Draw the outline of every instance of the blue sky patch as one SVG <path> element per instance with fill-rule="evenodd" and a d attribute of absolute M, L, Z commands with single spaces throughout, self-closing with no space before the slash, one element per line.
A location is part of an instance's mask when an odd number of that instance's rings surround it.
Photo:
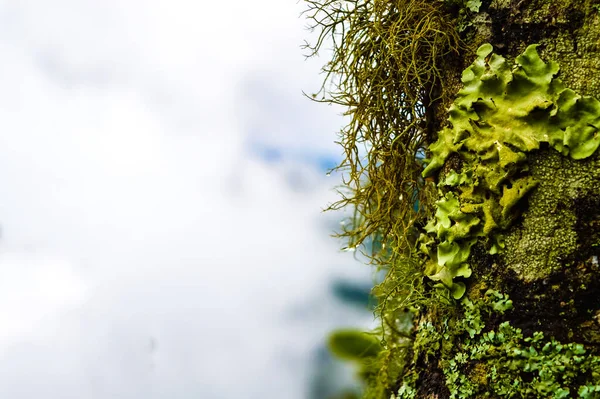
<path fill-rule="evenodd" d="M 322 152 L 318 152 L 303 148 L 288 148 L 265 143 L 257 141 L 252 141 L 245 146 L 251 154 L 265 162 L 271 164 L 286 161 L 308 165 L 312 166 L 325 173 L 336 167 L 341 162 L 341 158 L 332 154 Z"/>

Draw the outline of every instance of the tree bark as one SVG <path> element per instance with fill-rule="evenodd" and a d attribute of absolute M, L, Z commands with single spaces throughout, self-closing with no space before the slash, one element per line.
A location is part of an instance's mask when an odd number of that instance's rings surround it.
<path fill-rule="evenodd" d="M 371 251 L 371 260 L 388 271 L 385 281 L 375 288 L 383 341 L 365 357 L 359 356 L 367 382 L 366 399 L 450 398 L 551 397 L 600 398 L 600 148 L 600 24 L 600 4 L 593 0 L 306 0 L 315 14 L 310 17 L 322 31 L 312 54 L 316 54 L 325 37 L 333 37 L 333 60 L 323 70 L 340 78 L 332 98 L 320 100 L 346 106 L 353 121 L 341 132 L 347 159 L 340 165 L 350 171 L 349 196 L 339 203 L 353 206 L 357 216 L 346 234 L 353 249 L 369 238 L 381 244 Z M 357 148 L 367 142 L 366 158 Z M 422 175 L 424 145 L 427 158 Z"/>
<path fill-rule="evenodd" d="M 467 334 L 456 334 L 448 345 L 465 350 L 476 344 L 477 336 L 493 331 L 498 332 L 507 321 L 513 329 L 520 329 L 524 339 L 542 332 L 547 342 L 554 340 L 564 345 L 581 343 L 586 349 L 586 356 L 597 356 L 600 352 L 600 272 L 598 264 L 600 253 L 600 150 L 583 160 L 575 160 L 561 154 L 553 148 L 543 147 L 527 156 L 528 172 L 539 184 L 518 206 L 520 215 L 505 232 L 505 248 L 498 254 L 491 255 L 479 242 L 473 246 L 468 260 L 473 274 L 465 280 L 467 288 L 464 298 L 477 305 L 490 289 L 508 296 L 512 302 L 512 308 L 503 312 L 491 312 L 482 317 L 483 329 L 474 338 Z M 600 92 L 600 13 L 594 1 L 554 0 L 496 0 L 489 2 L 484 1 L 465 39 L 472 51 L 448 61 L 445 71 L 443 88 L 452 99 L 462 87 L 461 72 L 473 62 L 473 53 L 482 43 L 492 43 L 495 53 L 513 61 L 531 44 L 539 44 L 538 51 L 543 60 L 555 60 L 560 66 L 559 77 L 567 87 L 584 96 L 597 96 Z M 469 359 L 453 368 L 462 379 L 449 381 L 448 357 L 443 355 L 444 349 L 426 351 L 414 348 L 412 362 L 406 366 L 402 379 L 411 374 L 415 376 L 414 391 L 397 397 L 438 398 L 459 397 L 503 397 L 502 392 L 480 389 L 486 385 L 492 386 L 493 358 Z M 585 376 L 574 379 L 567 392 L 550 392 L 548 397 L 600 397 L 600 393 L 588 393 L 580 387 L 594 380 L 589 371 Z M 414 334 L 422 338 L 424 326 L 430 321 L 441 335 L 447 330 L 437 310 L 429 310 L 421 315 Z M 436 105 L 436 126 L 447 126 L 449 103 Z M 464 384 L 472 382 L 476 389 L 459 394 L 461 387 L 449 389 L 449 384 Z M 516 379 L 539 378 L 538 374 L 514 369 Z M 452 158 L 448 158 L 440 176 L 449 171 Z M 546 397 L 543 394 L 522 393 L 524 397 Z M 409 386 L 401 380 L 395 389 Z M 446 353 L 456 354 L 457 350 L 447 348 Z M 457 316 L 462 318 L 467 310 L 461 310 Z"/>

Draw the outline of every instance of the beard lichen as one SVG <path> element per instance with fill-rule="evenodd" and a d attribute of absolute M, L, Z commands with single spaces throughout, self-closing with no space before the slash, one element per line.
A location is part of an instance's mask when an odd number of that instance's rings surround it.
<path fill-rule="evenodd" d="M 451 17 L 445 10 L 443 2 L 426 0 L 306 0 L 309 9 L 304 13 L 311 22 L 310 29 L 318 34 L 314 44 L 305 44 L 310 56 L 316 55 L 327 41 L 333 44 L 331 61 L 323 68 L 325 79 L 320 91 L 312 95 L 313 100 L 342 106 L 350 121 L 341 131 L 339 143 L 343 149 L 343 160 L 337 169 L 344 173 L 343 187 L 340 191 L 342 199 L 331 205 L 329 209 L 338 209 L 349 206 L 354 212 L 353 219 L 339 235 L 348 239 L 348 248 L 358 248 L 368 239 L 384 244 L 374 251 L 365 251 L 374 263 L 386 266 L 389 254 L 405 254 L 410 251 L 411 243 L 406 238 L 413 225 L 426 214 L 427 207 L 431 202 L 422 177 L 422 154 L 435 131 L 431 125 L 435 119 L 429 113 L 433 110 L 432 103 L 441 101 L 442 70 L 446 59 L 458 53 L 461 43 Z"/>

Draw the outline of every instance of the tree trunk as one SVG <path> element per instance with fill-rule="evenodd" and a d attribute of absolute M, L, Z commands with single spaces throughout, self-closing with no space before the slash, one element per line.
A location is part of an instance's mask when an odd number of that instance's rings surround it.
<path fill-rule="evenodd" d="M 311 17 L 321 32 L 316 47 L 310 48 L 315 55 L 326 36 L 333 37 L 333 60 L 324 68 L 337 90 L 327 99 L 318 100 L 347 106 L 351 121 L 340 137 L 346 156 L 341 166 L 349 171 L 348 194 L 332 208 L 351 204 L 356 214 L 352 228 L 344 232 L 353 248 L 372 239 L 371 260 L 388 271 L 385 281 L 375 288 L 383 340 L 376 350 L 358 354 L 367 383 L 366 398 L 436 398 L 567 397 L 600 398 L 600 125 L 600 32 L 600 4 L 591 0 L 309 0 Z M 367 157 L 359 149 L 366 141 Z"/>
<path fill-rule="evenodd" d="M 541 144 L 539 148 L 526 152 L 526 157 L 501 185 L 499 198 L 523 182 L 535 182 L 535 188 L 522 184 L 523 192 L 509 207 L 505 198 L 503 205 L 511 210 L 508 219 L 502 220 L 503 215 L 488 216 L 500 226 L 494 230 L 503 242 L 503 248 L 489 249 L 494 245 L 485 234 L 480 234 L 468 253 L 469 273 L 455 272 L 451 284 L 465 284 L 466 293 L 457 293 L 456 311 L 441 310 L 434 306 L 421 310 L 413 333 L 415 338 L 408 353 L 410 359 L 392 392 L 400 398 L 497 397 L 600 397 L 600 270 L 598 263 L 600 252 L 600 149 L 579 160 L 560 152 L 553 145 Z M 452 100 L 462 87 L 461 72 L 473 62 L 475 49 L 486 42 L 492 44 L 494 53 L 503 56 L 511 65 L 532 44 L 539 44 L 537 51 L 543 61 L 556 61 L 561 68 L 557 76 L 565 86 L 582 96 L 597 96 L 600 90 L 600 7 L 592 1 L 558 0 L 496 0 L 483 3 L 473 19 L 466 40 L 473 53 L 465 52 L 447 63 L 442 87 Z M 454 151 L 433 174 L 438 190 L 443 180 L 460 173 L 466 161 L 459 151 Z M 444 194 L 454 189 L 463 216 L 470 214 L 465 205 L 465 185 L 440 190 L 438 208 L 451 202 Z M 436 126 L 448 126 L 450 102 L 436 105 Z M 600 121 L 597 117 L 590 127 L 596 131 L 590 140 L 598 140 Z M 442 282 L 440 267 L 425 273 Z M 471 220 L 449 216 L 453 227 Z M 428 247 L 432 252 L 441 244 L 439 240 Z M 503 162 L 501 151 L 496 162 Z"/>

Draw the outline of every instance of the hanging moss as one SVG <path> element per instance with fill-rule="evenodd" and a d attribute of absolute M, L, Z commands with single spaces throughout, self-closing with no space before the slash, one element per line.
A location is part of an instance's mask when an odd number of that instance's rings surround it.
<path fill-rule="evenodd" d="M 349 247 L 356 248 L 369 239 L 382 243 L 375 251 L 365 251 L 376 264 L 386 265 L 390 253 L 406 253 L 410 247 L 407 234 L 416 221 L 425 214 L 424 210 L 431 202 L 423 180 L 420 175 L 422 169 L 421 154 L 433 135 L 430 104 L 440 100 L 441 71 L 445 61 L 451 55 L 456 55 L 461 45 L 452 17 L 442 2 L 425 0 L 307 0 L 308 8 L 305 14 L 312 23 L 311 29 L 317 32 L 315 43 L 306 45 L 310 56 L 317 54 L 327 40 L 333 45 L 331 61 L 323 68 L 325 80 L 320 92 L 313 94 L 313 100 L 342 106 L 351 122 L 341 130 L 340 141 L 345 157 L 337 169 L 344 172 L 344 186 L 340 191 L 343 199 L 331 205 L 330 210 L 349 206 L 356 213 L 341 235 L 347 238 Z"/>

